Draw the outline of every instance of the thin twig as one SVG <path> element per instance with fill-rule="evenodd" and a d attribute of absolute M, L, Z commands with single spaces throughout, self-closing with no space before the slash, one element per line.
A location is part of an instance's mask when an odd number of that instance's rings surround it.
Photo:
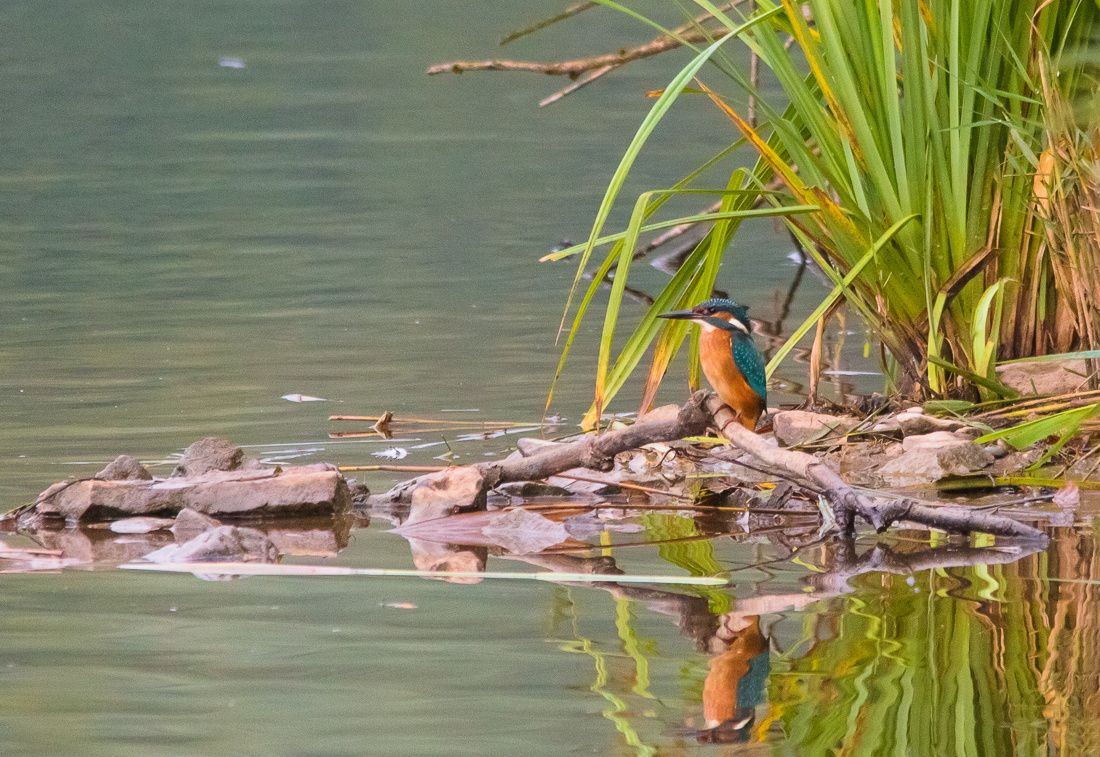
<path fill-rule="evenodd" d="M 608 65 L 601 68 L 586 72 L 580 76 L 573 82 L 567 86 L 553 94 L 545 98 L 538 103 L 540 107 L 545 107 L 554 103 L 568 95 L 580 89 L 616 69 L 620 67 L 619 65 Z"/>
<path fill-rule="evenodd" d="M 500 40 L 499 45 L 503 46 L 515 40 L 541 30 L 561 21 L 571 18 L 583 12 L 598 6 L 598 3 L 592 2 L 585 2 L 570 7 L 561 13 L 525 28 L 520 30 L 515 31 L 507 35 Z"/>

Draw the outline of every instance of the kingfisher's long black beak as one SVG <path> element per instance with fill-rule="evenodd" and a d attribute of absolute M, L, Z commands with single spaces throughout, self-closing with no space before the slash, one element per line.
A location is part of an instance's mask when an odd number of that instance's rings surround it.
<path fill-rule="evenodd" d="M 696 320 L 702 317 L 691 309 L 686 310 L 674 311 L 657 315 L 656 317 L 665 319 L 676 320 Z"/>

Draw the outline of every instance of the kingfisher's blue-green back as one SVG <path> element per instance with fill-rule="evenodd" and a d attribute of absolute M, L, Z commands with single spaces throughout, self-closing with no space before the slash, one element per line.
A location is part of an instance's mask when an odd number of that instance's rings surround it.
<path fill-rule="evenodd" d="M 755 345 L 751 335 L 734 330 L 731 334 L 731 347 L 733 360 L 752 390 L 760 396 L 762 402 L 766 404 L 767 385 L 765 365 L 762 355 Z"/>

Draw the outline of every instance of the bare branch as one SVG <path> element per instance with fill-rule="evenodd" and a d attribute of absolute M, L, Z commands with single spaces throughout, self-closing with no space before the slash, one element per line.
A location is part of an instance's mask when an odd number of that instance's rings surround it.
<path fill-rule="evenodd" d="M 564 75 L 575 79 L 586 72 L 610 66 L 620 66 L 633 61 L 654 56 L 681 46 L 681 42 L 668 36 L 663 36 L 643 45 L 629 49 L 624 49 L 614 53 L 573 60 L 548 63 L 537 63 L 507 60 L 469 61 L 459 61 L 431 66 L 428 70 L 429 75 L 449 73 L 461 74 L 467 71 L 524 71 L 540 73 L 548 75 Z M 694 32 L 683 35 L 686 40 L 693 43 L 706 39 L 701 33 Z"/>
<path fill-rule="evenodd" d="M 510 33 L 500 40 L 499 45 L 503 46 L 515 40 L 541 30 L 559 22 L 578 15 L 583 12 L 598 6 L 598 3 L 592 2 L 585 2 L 570 7 L 561 13 L 520 30 Z"/>
<path fill-rule="evenodd" d="M 800 451 L 773 447 L 762 438 L 741 426 L 730 409 L 712 392 L 700 391 L 680 409 L 676 416 L 641 420 L 632 426 L 598 435 L 589 435 L 574 443 L 553 445 L 528 456 L 475 464 L 404 482 L 380 497 L 372 498 L 377 503 L 410 502 L 414 489 L 423 482 L 464 471 L 478 480 L 470 504 L 483 499 L 487 490 L 505 482 L 543 479 L 573 468 L 584 467 L 596 470 L 610 470 L 616 454 L 651 443 L 674 440 L 703 433 L 712 420 L 720 433 L 737 447 L 753 455 L 771 468 L 809 482 L 831 504 L 843 534 L 854 534 L 856 516 L 882 532 L 898 521 L 908 521 L 959 534 L 979 532 L 1045 542 L 1047 537 L 1037 529 L 1009 518 L 971 508 L 951 506 L 930 507 L 911 500 L 894 500 L 879 504 L 856 492 L 836 473 L 818 458 Z"/>
<path fill-rule="evenodd" d="M 539 107 L 545 107 L 580 89 L 611 71 L 616 70 L 620 66 L 608 65 L 601 68 L 589 71 L 577 78 L 573 83 L 553 94 L 545 98 L 539 102 Z"/>
<path fill-rule="evenodd" d="M 898 521 L 909 521 L 954 533 L 966 534 L 972 532 L 1027 538 L 1043 541 L 1047 538 L 1040 530 L 1011 519 L 964 507 L 929 507 L 912 500 L 893 501 L 877 504 L 855 491 L 836 473 L 818 458 L 800 451 L 771 447 L 760 437 L 741 426 L 734 414 L 716 395 L 710 393 L 705 405 L 713 416 L 720 433 L 736 446 L 771 466 L 800 476 L 824 491 L 824 495 L 833 508 L 843 533 L 853 534 L 856 516 L 870 524 L 880 533 Z"/>

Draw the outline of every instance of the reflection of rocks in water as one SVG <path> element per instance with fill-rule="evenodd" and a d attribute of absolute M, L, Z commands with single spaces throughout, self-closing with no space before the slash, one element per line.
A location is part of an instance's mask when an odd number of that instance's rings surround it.
<path fill-rule="evenodd" d="M 182 544 L 172 544 L 143 556 L 146 560 L 158 563 L 223 562 L 241 562 L 248 561 L 266 563 L 274 563 L 278 557 L 278 553 L 273 543 L 262 531 L 246 527 L 220 526 L 203 533 L 196 537 Z"/>
<path fill-rule="evenodd" d="M 222 524 L 217 520 L 203 513 L 198 512 L 190 508 L 184 508 L 177 516 L 171 530 L 174 534 L 177 543 L 185 543 L 199 536 L 204 532 L 218 527 Z"/>
<path fill-rule="evenodd" d="M 263 523 L 227 524 L 205 515 L 185 508 L 175 520 L 137 518 L 76 528 L 40 529 L 34 533 L 45 549 L 61 551 L 59 558 L 65 565 L 86 564 L 120 564 L 143 558 L 158 562 L 205 562 L 244 561 L 275 562 L 280 555 L 334 557 L 348 544 L 353 519 L 324 517 L 278 522 L 278 528 Z"/>
<path fill-rule="evenodd" d="M 263 529 L 274 544 L 280 555 L 320 557 L 335 557 L 340 551 L 348 546 L 350 529 L 346 522 L 339 522 L 334 525 L 330 520 L 327 528 L 320 525 L 313 528 L 267 528 Z"/>
<path fill-rule="evenodd" d="M 483 547 L 465 548 L 408 538 L 415 567 L 420 570 L 429 571 L 444 571 L 478 573 L 484 571 L 487 559 L 487 548 Z M 476 576 L 441 577 L 437 579 L 453 583 L 479 583 L 482 579 Z"/>
<path fill-rule="evenodd" d="M 275 524 L 247 522 L 250 526 L 266 534 L 281 555 L 324 557 L 332 557 L 348 545 L 353 518 L 347 516 L 332 518 L 326 517 L 293 519 L 289 521 L 280 520 Z M 205 532 L 225 524 L 204 514 L 185 508 L 177 517 L 172 529 L 178 543 L 185 543 Z"/>
<path fill-rule="evenodd" d="M 61 550 L 64 559 L 78 561 L 83 564 L 104 563 L 113 565 L 137 559 L 150 552 L 172 543 L 172 536 L 170 532 L 162 530 L 139 534 L 116 534 L 105 528 L 90 529 L 66 528 L 58 530 L 39 530 L 36 534 L 37 539 L 48 549 Z"/>

